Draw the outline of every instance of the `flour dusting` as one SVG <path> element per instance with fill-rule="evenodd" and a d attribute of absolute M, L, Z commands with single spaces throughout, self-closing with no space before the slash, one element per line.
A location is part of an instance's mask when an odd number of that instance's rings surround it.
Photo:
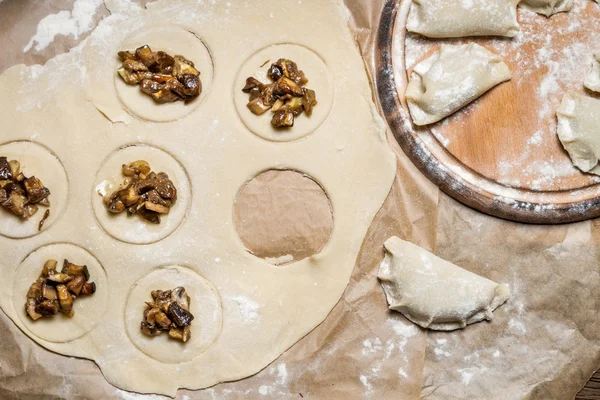
<path fill-rule="evenodd" d="M 36 33 L 24 48 L 22 52 L 28 52 L 33 48 L 37 51 L 43 51 L 48 45 L 52 43 L 57 35 L 72 36 L 77 40 L 81 34 L 88 32 L 92 28 L 93 18 L 97 9 L 103 0 L 75 0 L 72 11 L 63 10 L 55 14 L 51 14 L 47 16 L 39 22 Z"/>

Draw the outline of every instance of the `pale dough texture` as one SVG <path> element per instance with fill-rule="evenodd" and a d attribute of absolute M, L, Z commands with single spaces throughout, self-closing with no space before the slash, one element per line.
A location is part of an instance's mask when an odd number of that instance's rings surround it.
<path fill-rule="evenodd" d="M 516 6 L 519 0 L 478 0 L 474 1 L 456 0 L 413 0 L 407 24 L 408 31 L 432 38 L 448 38 L 478 36 L 497 36 L 514 37 L 520 30 L 517 20 Z"/>
<path fill-rule="evenodd" d="M 501 57 L 474 43 L 460 45 L 442 45 L 441 49 L 434 53 L 430 57 L 416 65 L 412 73 L 405 95 L 413 121 L 417 125 L 427 125 L 438 121 L 452 114 L 473 101 L 498 84 L 511 79 L 511 73 L 507 65 L 503 62 Z"/>
<path fill-rule="evenodd" d="M 447 331 L 463 328 L 467 325 L 484 320 L 491 320 L 493 311 L 508 300 L 510 293 L 507 285 L 501 285 L 454 265 L 415 245 L 393 236 L 385 242 L 386 255 L 380 266 L 379 275 L 390 309 L 401 312 L 410 320 L 424 328 Z"/>
<path fill-rule="evenodd" d="M 558 136 L 565 149 L 569 154 L 574 165 L 582 171 L 600 175 L 600 167 L 598 163 L 600 156 L 600 100 L 574 93 L 568 93 L 564 97 L 560 106 L 557 111 L 558 123 Z"/>
<path fill-rule="evenodd" d="M 591 90 L 596 92 L 600 92 L 600 52 L 593 57 L 592 65 L 592 69 L 590 73 L 584 83 L 585 87 Z"/>
<path fill-rule="evenodd" d="M 544 15 L 548 17 L 561 12 L 566 12 L 571 10 L 573 6 L 573 0 L 524 0 L 519 3 L 519 7 Z"/>
<path fill-rule="evenodd" d="M 174 396 L 178 388 L 198 389 L 256 374 L 322 322 L 340 299 L 348 283 L 368 227 L 389 193 L 396 172 L 395 158 L 386 141 L 384 121 L 378 116 L 361 56 L 347 25 L 349 16 L 341 1 L 306 0 L 286 2 L 284 8 L 279 0 L 255 0 L 246 8 L 237 2 L 177 0 L 149 2 L 143 7 L 128 1 L 105 0 L 110 13 L 80 46 L 49 61 L 45 66 L 14 66 L 0 75 L 0 88 L 11 95 L 0 96 L 0 116 L 6 125 L 0 143 L 28 139 L 36 132 L 35 140 L 52 151 L 65 167 L 70 188 L 66 210 L 43 234 L 15 241 L 0 235 L 0 268 L 8 290 L 0 299 L 2 310 L 33 340 L 56 353 L 95 360 L 108 381 L 121 389 Z M 317 130 L 301 139 L 279 144 L 256 135 L 245 126 L 234 105 L 237 76 L 244 63 L 260 50 L 279 43 L 295 43 L 318 55 L 333 75 L 333 103 Z M 232 208 L 241 186 L 263 171 L 273 169 L 293 169 L 313 178 L 327 193 L 335 216 L 330 241 L 319 254 L 284 266 L 275 266 L 247 252 L 235 231 Z M 192 112 L 174 121 L 157 123 L 130 114 L 122 105 L 115 87 L 116 52 L 137 32 L 155 26 L 159 33 L 165 24 L 194 32 L 210 50 L 214 66 L 212 88 Z M 108 287 L 102 285 L 94 296 L 110 295 L 104 316 L 90 331 L 67 343 L 53 343 L 30 331 L 22 320 L 26 290 L 15 290 L 15 283 L 31 277 L 19 275 L 19 265 L 31 252 L 47 244 L 69 242 L 93 253 L 106 272 Z M 119 172 L 117 161 L 103 173 L 117 150 L 129 145 L 147 145 L 163 152 L 140 153 L 156 170 L 171 167 L 155 154 L 169 154 L 189 176 L 190 197 L 182 187 L 178 203 L 187 212 L 179 227 L 152 244 L 129 244 L 110 235 L 99 225 L 96 215 L 103 212 L 95 187 Z M 147 349 L 126 322 L 134 323 L 140 310 L 134 286 L 142 289 L 150 277 L 166 284 L 201 281 L 204 289 L 196 294 L 199 331 L 192 334 L 190 351 L 177 355 L 178 346 L 164 342 L 165 337 L 156 337 L 157 354 Z M 152 276 L 162 266 L 181 266 L 191 274 Z M 120 215 L 117 219 L 124 229 L 137 229 L 135 219 Z M 162 47 L 181 36 L 168 33 L 161 39 Z M 151 104 L 152 119 L 163 112 L 162 106 Z M 323 101 L 316 109 L 327 110 L 326 93 L 316 93 Z M 221 314 L 221 329 L 214 329 Z M 315 83 L 320 77 L 308 75 Z"/>

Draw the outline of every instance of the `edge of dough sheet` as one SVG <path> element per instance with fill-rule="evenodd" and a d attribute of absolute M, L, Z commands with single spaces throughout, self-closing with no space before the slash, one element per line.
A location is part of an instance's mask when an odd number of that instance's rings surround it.
<path fill-rule="evenodd" d="M 381 262 L 378 274 L 390 309 L 401 312 L 407 319 L 426 329 L 448 331 L 465 328 L 467 325 L 494 318 L 492 312 L 507 301 L 511 295 L 507 285 L 499 284 L 457 266 L 440 258 L 424 249 L 394 236 L 385 241 L 385 259 Z"/>
<path fill-rule="evenodd" d="M 15 95 L 0 97 L 0 117 L 10 124 L 0 141 L 33 140 L 51 150 L 64 165 L 70 188 L 68 205 L 61 218 L 40 235 L 16 241 L 0 236 L 0 249 L 10 249 L 0 262 L 10 292 L 0 298 L 0 307 L 27 336 L 47 349 L 68 356 L 95 360 L 108 382 L 127 391 L 175 396 L 179 388 L 202 389 L 222 382 L 239 380 L 259 372 L 322 322 L 340 300 L 348 284 L 368 228 L 387 197 L 396 175 L 396 157 L 386 141 L 386 125 L 377 112 L 364 64 L 347 24 L 349 15 L 341 0 L 305 0 L 281 7 L 278 0 L 255 0 L 252 7 L 237 7 L 234 2 L 199 2 L 191 0 L 161 0 L 142 7 L 126 1 L 106 0 L 110 12 L 80 45 L 40 66 L 13 66 L 0 75 L 0 88 Z M 185 118 L 167 123 L 151 123 L 130 116 L 109 92 L 114 89 L 113 78 L 117 47 L 133 32 L 164 19 L 168 14 L 169 22 L 190 29 L 207 45 L 214 63 L 213 88 L 203 102 Z M 231 98 L 238 69 L 254 52 L 276 43 L 301 43 L 322 57 L 334 75 L 334 102 L 328 117 L 313 134 L 294 142 L 279 143 L 263 140 L 245 128 L 236 111 Z M 181 225 L 166 237 L 151 245 L 131 245 L 113 239 L 98 225 L 90 202 L 102 199 L 93 195 L 93 182 L 105 159 L 124 146 L 138 144 L 154 146 L 173 156 L 187 172 L 192 187 L 189 211 Z M 328 245 L 317 255 L 283 266 L 273 266 L 247 252 L 237 234 L 233 222 L 233 205 L 238 192 L 245 182 L 268 169 L 292 169 L 308 175 L 324 189 L 330 200 L 335 220 Z M 86 335 L 66 343 L 52 343 L 35 336 L 19 319 L 21 293 L 12 293 L 18 265 L 34 250 L 52 243 L 71 243 L 91 253 L 106 271 L 110 296 L 104 316 Z M 140 351 L 131 340 L 125 326 L 125 308 L 133 286 L 155 270 L 171 264 L 187 268 L 210 284 L 219 300 L 214 311 L 222 313 L 222 325 L 213 343 L 190 361 L 167 364 Z M 105 91 L 101 107 L 91 101 L 90 81 Z M 127 119 L 127 124 L 111 122 L 107 117 L 111 110 Z M 291 16 L 305 20 L 307 24 L 287 24 Z M 275 10 L 275 18 L 268 18 L 269 10 Z M 252 21 L 262 21 L 260 31 Z"/>

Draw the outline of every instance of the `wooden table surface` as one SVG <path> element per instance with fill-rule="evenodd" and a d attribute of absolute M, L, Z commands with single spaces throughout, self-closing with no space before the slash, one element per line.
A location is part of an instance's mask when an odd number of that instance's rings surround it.
<path fill-rule="evenodd" d="M 594 374 L 594 375 L 586 385 L 580 392 L 576 397 L 576 400 L 600 400 L 600 370 Z"/>

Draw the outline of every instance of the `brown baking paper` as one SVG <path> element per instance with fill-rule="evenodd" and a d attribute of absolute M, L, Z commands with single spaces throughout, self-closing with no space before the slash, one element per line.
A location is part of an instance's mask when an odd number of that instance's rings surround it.
<path fill-rule="evenodd" d="M 398 176 L 387 199 L 368 232 L 350 282 L 343 297 L 323 323 L 257 375 L 238 382 L 224 383 L 202 391 L 179 391 L 178 399 L 303 398 L 334 399 L 416 399 L 421 398 L 460 399 L 559 399 L 573 397 L 600 364 L 600 346 L 597 313 L 598 307 L 600 229 L 595 221 L 567 226 L 539 227 L 511 223 L 480 214 L 442 195 L 407 159 L 390 134 L 390 144 L 398 155 Z M 460 332 L 428 334 L 404 319 L 400 314 L 387 311 L 385 299 L 376 277 L 379 262 L 383 257 L 382 242 L 394 234 L 431 250 L 452 262 L 497 281 L 510 284 L 513 298 L 497 311 L 493 322 L 476 324 Z M 0 313 L 0 398 L 18 399 L 93 398 L 163 398 L 131 394 L 117 389 L 106 382 L 97 366 L 91 361 L 65 357 L 48 351 L 27 338 L 4 314 Z M 78 37 L 58 36 L 45 50 L 23 53 L 43 16 L 73 9 L 73 0 L 38 1 L 4 0 L 0 5 L 0 44 L 4 51 L 0 61 L 0 71 L 19 63 L 31 64 L 42 63 L 53 56 L 66 51 L 90 33 L 82 32 Z M 383 0 L 344 0 L 351 12 L 349 24 L 363 53 L 368 73 L 373 77 L 375 36 Z M 294 196 L 286 198 L 287 206 L 271 216 L 282 221 L 293 219 L 303 228 L 292 239 L 309 247 L 319 247 L 311 232 L 327 232 L 327 225 L 302 213 L 288 215 L 293 199 L 300 204 L 315 197 L 315 191 L 279 177 L 276 185 L 294 190 Z M 263 199 L 281 200 L 267 180 L 252 189 Z M 244 206 L 249 218 L 256 218 L 261 208 L 248 202 Z M 95 23 L 109 13 L 100 3 L 94 16 Z M 264 251 L 269 255 L 286 254 L 287 246 Z M 255 233 L 267 241 L 272 226 Z M 253 235 L 249 228 L 243 235 Z"/>

